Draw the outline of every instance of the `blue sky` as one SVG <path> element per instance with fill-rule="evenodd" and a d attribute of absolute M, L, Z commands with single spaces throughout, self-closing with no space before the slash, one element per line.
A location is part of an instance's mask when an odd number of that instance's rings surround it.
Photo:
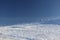
<path fill-rule="evenodd" d="M 59 12 L 60 8 L 60 0 L 0 0 L 0 25 L 7 24 L 5 25 L 10 24 L 15 24 L 20 23 L 24 22 L 22 23 L 27 22 L 35 22 L 36 21 L 37 22 L 38 20 L 38 23 L 41 18 L 44 18 L 49 17 L 47 18 L 51 17 L 55 17 L 60 16 L 60 10 Z"/>

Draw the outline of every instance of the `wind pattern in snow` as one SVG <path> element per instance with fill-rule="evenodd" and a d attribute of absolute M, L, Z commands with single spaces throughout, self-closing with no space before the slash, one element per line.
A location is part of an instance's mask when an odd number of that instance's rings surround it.
<path fill-rule="evenodd" d="M 2 27 L 1 25 L 0 29 L 0 40 L 60 40 L 60 25 L 56 25 L 48 24 L 19 24 L 21 25 L 16 25 L 6 26 Z"/>

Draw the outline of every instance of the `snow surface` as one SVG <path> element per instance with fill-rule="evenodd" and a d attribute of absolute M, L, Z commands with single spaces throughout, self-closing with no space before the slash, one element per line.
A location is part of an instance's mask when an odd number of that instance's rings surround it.
<path fill-rule="evenodd" d="M 48 24 L 20 24 L 16 25 L 6 26 L 3 27 L 2 25 L 0 28 L 0 40 L 60 40 L 60 25 L 56 25 Z"/>

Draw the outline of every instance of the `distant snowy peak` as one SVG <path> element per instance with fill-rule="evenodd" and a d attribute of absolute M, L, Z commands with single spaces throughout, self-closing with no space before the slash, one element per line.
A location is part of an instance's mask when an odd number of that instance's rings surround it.
<path fill-rule="evenodd" d="M 41 24 L 59 24 L 60 26 L 60 17 L 51 17 L 49 18 L 42 18 L 40 21 Z"/>

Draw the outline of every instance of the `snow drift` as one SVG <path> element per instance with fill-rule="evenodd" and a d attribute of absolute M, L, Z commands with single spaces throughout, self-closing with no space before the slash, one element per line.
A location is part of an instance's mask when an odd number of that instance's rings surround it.
<path fill-rule="evenodd" d="M 0 40 L 60 40 L 60 25 L 56 25 L 48 24 L 16 24 L 18 25 L 5 26 L 3 27 L 2 25 L 0 28 Z"/>

